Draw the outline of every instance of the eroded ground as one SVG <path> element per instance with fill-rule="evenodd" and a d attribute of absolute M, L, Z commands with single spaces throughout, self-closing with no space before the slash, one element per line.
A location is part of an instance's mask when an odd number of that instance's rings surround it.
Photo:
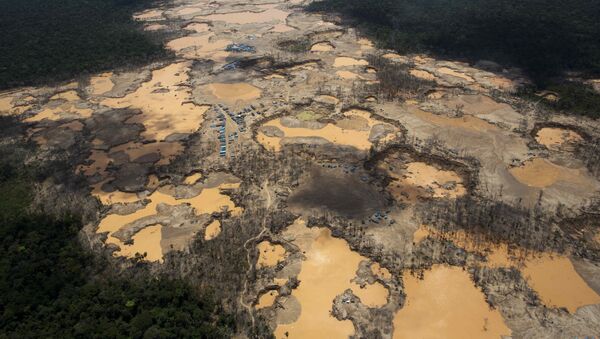
<path fill-rule="evenodd" d="M 354 30 L 302 11 L 302 1 L 245 3 L 231 0 L 174 0 L 135 16 L 150 31 L 163 31 L 170 37 L 166 44 L 177 58 L 137 69 L 118 69 L 51 87 L 23 88 L 0 94 L 0 113 L 14 116 L 27 125 L 29 136 L 49 158 L 60 152 L 73 155 L 72 174 L 83 180 L 87 194 L 97 201 L 84 232 L 92 245 L 126 267 L 135 262 L 150 263 L 155 271 L 192 277 L 201 288 L 211 288 L 247 317 L 239 333 L 247 336 L 260 320 L 278 338 L 416 338 L 580 337 L 600 334 L 600 232 L 593 201 L 600 190 L 600 182 L 579 155 L 579 148 L 598 136 L 599 122 L 541 112 L 512 93 L 525 79 L 512 70 L 484 70 L 468 64 L 380 50 Z M 419 91 L 407 91 L 394 101 L 377 90 L 383 76 L 370 61 L 375 56 L 401 68 L 424 85 Z M 473 225 L 504 206 L 516 206 L 533 215 L 553 215 L 543 225 L 516 236 L 489 229 L 492 224 L 520 231 L 514 218 Z M 438 223 L 425 227 L 423 210 L 435 205 Z M 459 206 L 468 197 L 472 208 L 459 215 L 440 205 Z M 439 220 L 455 228 L 460 223 L 470 226 L 451 232 L 441 227 Z M 478 205 L 491 200 L 496 208 L 478 212 Z M 531 247 L 530 235 L 544 240 Z"/>

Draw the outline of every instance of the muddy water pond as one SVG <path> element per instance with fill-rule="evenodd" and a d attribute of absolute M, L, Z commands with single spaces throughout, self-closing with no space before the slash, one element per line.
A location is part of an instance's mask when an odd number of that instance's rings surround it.
<path fill-rule="evenodd" d="M 118 231 L 126 228 L 132 223 L 145 217 L 156 215 L 158 212 L 157 208 L 160 204 L 164 204 L 172 206 L 187 204 L 194 208 L 196 215 L 209 214 L 220 211 L 225 208 L 229 210 L 235 215 L 240 213 L 241 209 L 235 206 L 231 198 L 220 191 L 232 186 L 228 184 L 223 184 L 215 187 L 204 188 L 195 196 L 185 199 L 178 199 L 171 195 L 160 191 L 156 191 L 146 198 L 151 201 L 140 209 L 132 213 L 123 215 L 117 214 L 109 214 L 102 219 L 98 226 L 97 233 L 108 233 L 106 244 L 114 244 L 120 247 L 120 251 L 115 253 L 115 255 L 123 255 L 131 257 L 137 253 L 150 252 L 157 253 L 157 248 L 161 248 L 161 238 L 160 233 L 152 232 L 146 230 L 149 226 L 145 227 L 133 235 L 134 245 L 126 245 L 118 238 L 112 235 Z M 209 239 L 216 237 L 220 231 L 220 222 L 218 226 L 214 223 L 208 232 Z M 167 190 L 171 187 L 163 187 Z M 189 234 L 190 238 L 194 234 Z"/>
<path fill-rule="evenodd" d="M 295 321 L 278 325 L 275 331 L 276 338 L 347 338 L 355 332 L 350 320 L 339 321 L 330 314 L 332 307 L 333 299 L 347 289 L 352 289 L 353 293 L 359 295 L 368 302 L 373 302 L 380 304 L 382 300 L 387 298 L 387 290 L 373 285 L 368 285 L 362 290 L 350 281 L 356 276 L 359 263 L 367 259 L 352 251 L 344 240 L 332 237 L 329 229 L 320 227 L 307 228 L 304 222 L 299 219 L 284 232 L 284 236 L 290 238 L 300 249 L 306 257 L 302 264 L 298 279 L 302 282 L 292 293 L 292 297 L 296 299 L 300 305 L 299 314 Z"/>
<path fill-rule="evenodd" d="M 278 244 L 272 244 L 268 241 L 263 241 L 257 245 L 257 249 L 259 253 L 259 255 L 257 263 L 257 267 L 272 267 L 277 265 L 277 264 L 285 259 L 286 251 L 284 247 Z"/>
<path fill-rule="evenodd" d="M 333 67 L 340 67 L 361 66 L 367 66 L 368 62 L 365 60 L 361 59 L 357 59 L 350 57 L 337 57 L 334 61 Z"/>
<path fill-rule="evenodd" d="M 404 307 L 398 311 L 394 319 L 394 339 L 413 338 L 439 338 L 442 332 L 444 338 L 490 338 L 499 339 L 502 335 L 508 336 L 512 333 L 505 324 L 501 314 L 496 310 L 491 310 L 485 300 L 483 293 L 475 287 L 468 273 L 460 268 L 440 265 L 434 265 L 430 270 L 425 272 L 423 281 L 405 271 L 404 278 L 404 291 L 407 297 Z"/>
<path fill-rule="evenodd" d="M 378 166 L 385 170 L 394 181 L 388 185 L 388 189 L 393 196 L 399 201 L 415 202 L 420 197 L 427 197 L 440 198 L 445 197 L 452 198 L 456 198 L 465 194 L 466 190 L 463 184 L 463 180 L 456 172 L 439 169 L 433 166 L 423 162 L 412 162 L 405 164 L 399 164 L 391 158 L 388 162 L 384 162 Z"/>
<path fill-rule="evenodd" d="M 215 238 L 221 233 L 222 229 L 222 228 L 221 224 L 219 220 L 214 220 L 206 227 L 204 239 L 208 241 L 209 240 L 211 240 Z"/>
<path fill-rule="evenodd" d="M 180 133 L 191 133 L 197 130 L 204 119 L 204 114 L 210 106 L 198 106 L 191 102 L 191 91 L 182 85 L 189 79 L 188 74 L 190 63 L 181 61 L 153 71 L 151 80 L 145 82 L 134 92 L 129 94 L 122 98 L 109 98 L 102 101 L 103 105 L 115 108 L 135 108 L 140 109 L 142 113 L 131 118 L 127 123 L 142 123 L 146 129 L 143 133 L 144 138 L 161 141 L 171 134 Z"/>
<path fill-rule="evenodd" d="M 259 98 L 261 94 L 261 90 L 256 87 L 246 83 L 213 83 L 205 86 L 206 91 L 208 92 L 218 99 L 228 102 L 234 103 L 238 101 L 250 101 Z"/>
<path fill-rule="evenodd" d="M 563 145 L 567 144 L 571 144 L 579 142 L 583 140 L 581 136 L 577 133 L 571 130 L 560 128 L 555 128 L 545 127 L 538 131 L 535 138 L 537 142 L 553 150 L 560 149 Z"/>
<path fill-rule="evenodd" d="M 534 187 L 542 188 L 550 186 L 559 181 L 574 182 L 580 182 L 579 171 L 556 165 L 545 159 L 539 158 L 535 158 L 525 162 L 522 166 L 510 168 L 509 171 L 518 181 L 526 185 Z"/>
<path fill-rule="evenodd" d="M 281 118 L 275 119 L 267 122 L 262 126 L 273 128 L 282 132 L 283 136 L 269 136 L 260 131 L 257 136 L 257 140 L 266 148 L 276 152 L 281 150 L 281 138 L 305 138 L 316 137 L 324 139 L 335 144 L 351 146 L 359 150 L 368 150 L 373 144 L 370 139 L 371 133 L 371 128 L 378 123 L 376 120 L 372 119 L 368 111 L 358 109 L 355 109 L 344 112 L 344 120 L 340 120 L 340 124 L 336 124 L 328 123 L 318 128 L 310 128 L 298 126 L 290 127 L 283 124 Z M 335 97 L 325 96 L 319 96 L 320 101 L 333 104 L 337 102 L 332 100 Z M 364 124 L 359 124 L 351 123 L 359 120 L 365 122 Z"/>
<path fill-rule="evenodd" d="M 200 17 L 198 17 L 204 20 L 215 21 L 222 21 L 231 24 L 240 24 L 263 23 L 274 21 L 280 22 L 285 20 L 290 13 L 276 8 L 275 5 L 263 5 L 262 8 L 265 11 L 256 12 L 248 11 L 220 14 L 216 14 Z"/>
<path fill-rule="evenodd" d="M 576 271 L 570 259 L 564 255 L 526 251 L 517 248 L 510 251 L 505 243 L 495 244 L 480 239 L 476 241 L 462 230 L 451 233 L 444 233 L 423 225 L 414 233 L 414 242 L 418 243 L 428 236 L 447 239 L 467 251 L 483 253 L 487 260 L 483 265 L 493 268 L 504 267 L 515 267 L 519 269 L 531 288 L 536 292 L 544 304 L 549 307 L 563 307 L 573 314 L 581 306 L 600 303 L 600 297 Z"/>
<path fill-rule="evenodd" d="M 561 256 L 554 256 L 547 253 L 527 260 L 522 271 L 531 287 L 536 291 L 543 302 L 546 306 L 555 307 L 566 307 L 572 314 L 581 306 L 600 303 L 600 296 L 593 290 L 589 286 L 576 271 L 572 263 L 567 257 Z"/>

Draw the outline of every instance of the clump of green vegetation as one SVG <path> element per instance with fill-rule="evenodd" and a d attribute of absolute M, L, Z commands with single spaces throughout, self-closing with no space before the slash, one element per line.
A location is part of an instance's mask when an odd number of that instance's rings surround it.
<path fill-rule="evenodd" d="M 557 109 L 568 113 L 587 116 L 594 118 L 600 118 L 600 93 L 596 92 L 590 85 L 579 82 L 569 81 L 547 86 L 548 90 L 552 91 L 558 94 L 558 100 L 554 102 L 548 102 L 548 104 Z"/>
<path fill-rule="evenodd" d="M 278 47 L 282 50 L 292 53 L 304 53 L 309 51 L 312 45 L 311 39 L 302 38 L 297 40 L 287 40 L 278 42 Z"/>
<path fill-rule="evenodd" d="M 11 118 L 2 117 L 0 133 L 0 235 L 0 333 L 2 338 L 115 338 L 119 337 L 138 338 L 228 338 L 235 331 L 233 317 L 221 309 L 211 296 L 200 294 L 185 281 L 163 277 L 151 277 L 141 266 L 134 277 L 116 275 L 104 258 L 94 256 L 83 248 L 78 239 L 81 223 L 79 218 L 71 215 L 53 216 L 30 210 L 35 182 L 45 179 L 38 163 L 27 164 L 35 151 L 32 145 L 19 143 L 19 123 Z"/>
<path fill-rule="evenodd" d="M 296 117 L 298 120 L 305 121 L 315 121 L 321 118 L 323 115 L 310 110 L 306 110 L 297 114 Z"/>
<path fill-rule="evenodd" d="M 133 12 L 151 4 L 155 0 L 52 0 L 1 0 L 0 5 L 0 45 L 2 49 L 0 56 L 0 89 L 26 85 L 34 85 L 46 82 L 66 80 L 84 72 L 96 72 L 120 66 L 144 63 L 168 55 L 161 43 L 142 31 L 142 24 L 134 21 L 132 17 Z"/>
<path fill-rule="evenodd" d="M 600 93 L 596 92 L 592 86 L 578 81 L 562 81 L 560 82 L 552 82 L 545 87 L 548 92 L 556 95 L 556 98 L 550 99 L 546 97 L 541 97 L 537 94 L 538 90 L 535 86 L 525 87 L 521 88 L 517 94 L 523 98 L 542 103 L 546 108 L 568 114 L 585 116 L 597 119 L 600 118 Z"/>
<path fill-rule="evenodd" d="M 568 70 L 576 70 L 599 74 L 600 68 L 600 2 L 585 0 L 562 1 L 558 0 L 378 0 L 371 1 L 355 0 L 322 0 L 310 4 L 308 9 L 314 11 L 337 12 L 360 28 L 381 46 L 394 49 L 402 53 L 419 52 L 428 52 L 446 57 L 466 59 L 473 62 L 481 60 L 492 60 L 502 64 L 520 67 L 539 84 Z"/>

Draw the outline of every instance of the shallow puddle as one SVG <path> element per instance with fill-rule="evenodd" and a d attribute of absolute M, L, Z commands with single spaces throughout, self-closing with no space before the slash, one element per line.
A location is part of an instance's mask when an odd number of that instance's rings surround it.
<path fill-rule="evenodd" d="M 407 297 L 404 307 L 398 311 L 394 318 L 394 339 L 410 338 L 439 338 L 442 333 L 444 338 L 490 338 L 499 339 L 502 335 L 509 336 L 512 331 L 505 325 L 501 314 L 496 310 L 491 310 L 485 300 L 483 293 L 475 287 L 468 273 L 460 268 L 440 265 L 434 265 L 431 270 L 424 272 L 424 279 L 420 280 L 406 272 L 404 274 L 404 291 Z"/>
<path fill-rule="evenodd" d="M 493 131 L 497 131 L 498 127 L 482 119 L 469 115 L 465 115 L 461 117 L 452 118 L 444 115 L 439 115 L 424 111 L 413 106 L 409 106 L 409 111 L 414 115 L 420 119 L 438 126 L 462 128 L 462 129 L 480 132 Z"/>
<path fill-rule="evenodd" d="M 467 193 L 462 179 L 455 171 L 448 171 L 439 169 L 423 162 L 410 162 L 405 165 L 396 161 L 393 158 L 379 165 L 381 168 L 386 171 L 391 178 L 396 179 L 388 185 L 388 189 L 395 198 L 400 201 L 414 202 L 420 197 L 449 198 L 456 198 Z"/>
<path fill-rule="evenodd" d="M 222 228 L 221 224 L 219 220 L 214 220 L 207 226 L 205 232 L 204 239 L 208 241 L 213 239 L 217 237 L 221 232 Z"/>
<path fill-rule="evenodd" d="M 271 307 L 274 303 L 276 299 L 279 294 L 277 291 L 272 290 L 265 293 L 260 296 L 258 302 L 255 307 L 257 309 L 262 309 L 267 307 Z"/>
<path fill-rule="evenodd" d="M 207 32 L 210 30 L 210 26 L 206 23 L 200 23 L 194 22 L 185 26 L 184 29 L 196 32 L 197 33 L 202 33 Z"/>
<path fill-rule="evenodd" d="M 319 129 L 303 128 L 290 128 L 282 125 L 280 119 L 276 119 L 268 122 L 262 126 L 272 126 L 276 127 L 283 132 L 286 138 L 317 137 L 323 138 L 332 143 L 344 145 L 352 146 L 360 150 L 368 150 L 372 144 L 369 140 L 370 131 L 343 129 L 336 125 L 332 124 L 328 124 Z M 257 140 L 268 149 L 275 151 L 280 151 L 281 147 L 280 142 L 282 138 L 276 137 L 270 137 L 259 131 Z"/>
<path fill-rule="evenodd" d="M 371 265 L 371 270 L 373 274 L 381 279 L 386 280 L 388 280 L 392 278 L 390 271 L 383 267 L 381 267 L 379 263 L 376 262 Z"/>
<path fill-rule="evenodd" d="M 335 48 L 331 43 L 327 42 L 318 42 L 320 43 L 313 44 L 311 47 L 310 51 L 313 52 L 324 52 L 333 51 Z"/>
<path fill-rule="evenodd" d="M 446 75 L 448 75 L 462 79 L 468 82 L 473 82 L 474 80 L 473 78 L 463 73 L 461 73 L 450 68 L 446 67 L 442 67 L 435 70 L 439 73 Z"/>
<path fill-rule="evenodd" d="M 265 11 L 255 12 L 248 11 L 222 14 L 214 14 L 200 17 L 205 20 L 216 21 L 222 21 L 231 24 L 239 24 L 262 23 L 274 21 L 284 21 L 290 13 L 273 7 L 276 5 L 264 5 Z"/>
<path fill-rule="evenodd" d="M 535 158 L 525 162 L 522 166 L 510 168 L 509 171 L 518 181 L 528 186 L 543 188 L 548 187 L 559 181 L 572 182 L 580 182 L 579 171 L 563 167 L 556 165 L 545 159 L 541 158 Z"/>
<path fill-rule="evenodd" d="M 158 154 L 160 159 L 155 164 L 160 166 L 169 164 L 175 157 L 183 152 L 184 147 L 181 143 L 175 142 L 166 142 L 144 143 L 130 142 L 128 143 L 114 147 L 110 151 L 110 153 L 125 152 L 128 156 L 130 161 L 135 161 L 146 155 L 153 154 Z"/>
<path fill-rule="evenodd" d="M 555 128 L 545 127 L 538 131 L 535 138 L 537 142 L 553 150 L 558 150 L 562 146 L 566 144 L 571 144 L 579 142 L 583 140 L 581 136 L 577 133 L 571 130 L 559 128 Z"/>
<path fill-rule="evenodd" d="M 110 164 L 112 160 L 106 152 L 98 150 L 92 150 L 90 155 L 88 159 L 89 165 L 80 165 L 77 169 L 76 173 L 82 173 L 87 176 L 92 176 L 96 174 L 103 176 L 106 174 L 106 167 Z"/>
<path fill-rule="evenodd" d="M 257 249 L 259 253 L 259 256 L 257 262 L 257 267 L 271 267 L 276 266 L 280 262 L 284 260 L 285 258 L 286 251 L 284 247 L 278 244 L 273 245 L 268 241 L 263 241 L 257 245 Z"/>
<path fill-rule="evenodd" d="M 417 78 L 430 81 L 435 81 L 436 79 L 436 77 L 432 74 L 429 72 L 422 70 L 413 69 L 409 71 L 410 72 L 408 73 Z"/>
<path fill-rule="evenodd" d="M 231 54 L 224 49 L 232 42 L 230 40 L 222 39 L 215 39 L 213 34 L 203 34 L 201 35 L 192 35 L 179 38 L 172 40 L 167 43 L 167 48 L 168 48 L 178 53 L 177 54 L 185 58 L 192 59 L 211 59 L 218 62 L 225 62 L 226 58 Z"/>
<path fill-rule="evenodd" d="M 96 96 L 104 94 L 110 91 L 115 86 L 111 79 L 112 75 L 112 71 L 111 72 L 105 73 L 90 78 L 90 94 Z"/>
<path fill-rule="evenodd" d="M 360 66 L 367 66 L 368 62 L 365 60 L 361 59 L 357 59 L 349 57 L 337 57 L 334 61 L 333 67 L 339 67 Z"/>
<path fill-rule="evenodd" d="M 342 79 L 346 79 L 351 80 L 358 79 L 362 78 L 357 74 L 349 71 L 338 71 L 337 70 L 336 75 Z"/>
<path fill-rule="evenodd" d="M 212 83 L 205 86 L 206 91 L 210 92 L 213 96 L 219 99 L 230 103 L 234 103 L 240 101 L 249 101 L 257 99 L 261 96 L 261 90 L 254 86 L 247 83 Z"/>
<path fill-rule="evenodd" d="M 203 175 L 202 174 L 198 172 L 199 173 L 194 173 L 188 176 L 184 179 L 183 183 L 187 185 L 192 185 L 194 184 L 201 179 L 202 179 Z"/>
<path fill-rule="evenodd" d="M 108 181 L 112 180 L 112 178 L 109 178 L 97 184 L 91 186 L 92 190 L 91 195 L 99 199 L 103 205 L 109 205 L 119 203 L 130 203 L 135 202 L 140 200 L 136 193 L 123 192 L 119 191 L 110 192 L 106 192 L 101 189 L 102 185 Z"/>

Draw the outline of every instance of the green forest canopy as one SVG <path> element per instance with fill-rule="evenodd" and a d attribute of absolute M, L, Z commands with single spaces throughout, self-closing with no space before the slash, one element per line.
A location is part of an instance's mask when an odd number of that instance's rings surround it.
<path fill-rule="evenodd" d="M 466 59 L 470 61 L 491 60 L 502 64 L 520 67 L 539 84 L 566 71 L 583 71 L 590 74 L 600 74 L 600 1 L 592 0 L 384 0 L 323 0 L 310 4 L 309 10 L 338 12 L 355 23 L 382 46 L 404 52 L 428 52 L 446 57 Z"/>
<path fill-rule="evenodd" d="M 0 68 L 0 90 L 12 87 L 66 80 L 82 73 L 102 71 L 117 66 L 141 63 L 166 55 L 161 43 L 142 31 L 142 24 L 132 20 L 132 13 L 152 4 L 153 0 L 0 0 Z"/>
<path fill-rule="evenodd" d="M 136 270 L 136 275 L 127 274 L 120 276 L 112 270 L 106 259 L 92 254 L 83 248 L 77 238 L 81 225 L 79 218 L 72 216 L 58 218 L 28 211 L 33 197 L 32 190 L 34 182 L 44 180 L 45 174 L 52 170 L 44 164 L 25 165 L 25 159 L 33 153 L 35 145 L 16 142 L 22 130 L 13 117 L 0 117 L 0 227 L 0 338 L 229 338 L 235 330 L 234 318 L 222 309 L 210 295 L 201 295 L 187 282 L 166 277 L 152 277 L 142 268 Z"/>

